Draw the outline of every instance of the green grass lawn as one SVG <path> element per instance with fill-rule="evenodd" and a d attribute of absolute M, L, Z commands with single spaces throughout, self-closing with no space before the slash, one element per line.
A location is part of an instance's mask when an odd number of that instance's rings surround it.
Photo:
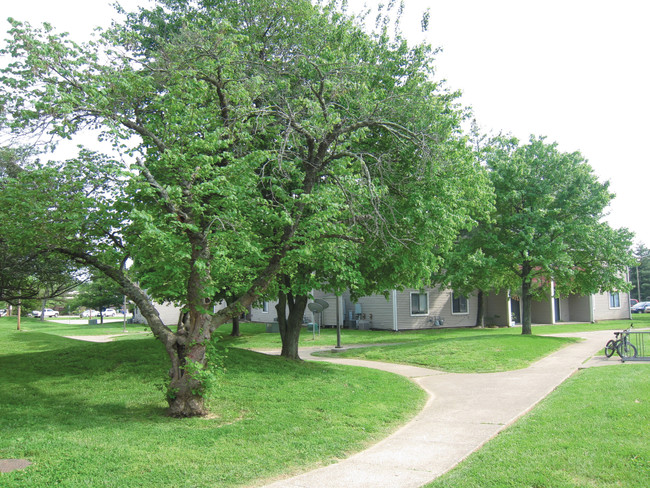
<path fill-rule="evenodd" d="M 0 318 L 0 372 L 0 458 L 29 458 L 34 464 L 26 470 L 0 475 L 2 488 L 23 487 L 225 487 L 248 486 L 266 479 L 315 467 L 345 457 L 384 437 L 414 415 L 425 402 L 425 393 L 406 379 L 377 371 L 317 363 L 297 363 L 236 348 L 228 349 L 219 391 L 209 402 L 213 415 L 208 418 L 179 420 L 166 417 L 162 387 L 168 366 L 161 345 L 152 339 L 125 340 L 104 344 L 75 341 L 59 336 L 66 324 L 49 325 L 25 319 L 22 332 L 15 331 L 15 318 Z"/>
<path fill-rule="evenodd" d="M 601 330 L 618 330 L 629 327 L 630 321 L 620 320 L 588 324 L 566 324 L 533 326 L 533 336 L 521 336 L 521 328 L 489 328 L 435 329 L 397 332 L 385 331 L 342 330 L 342 346 L 373 344 L 368 348 L 355 348 L 342 352 L 332 353 L 328 352 L 318 353 L 319 356 L 333 356 L 401 363 L 453 372 L 491 372 L 512 370 L 526 367 L 537 360 L 578 339 L 541 337 L 546 334 Z M 219 332 L 225 341 L 232 346 L 264 350 L 282 347 L 278 333 L 265 333 L 265 324 L 242 324 L 242 336 L 238 338 L 229 338 L 230 326 L 225 326 Z M 299 344 L 303 347 L 314 346 L 336 346 L 336 329 L 323 329 L 320 335 L 303 330 Z M 650 326 L 650 313 L 634 317 L 638 327 Z"/>
<path fill-rule="evenodd" d="M 62 335 L 121 334 L 121 323 L 96 326 L 61 324 L 24 319 L 22 332 L 15 331 L 15 318 L 0 318 L 0 435 L 0 458 L 28 458 L 35 463 L 26 470 L 0 475 L 1 487 L 168 487 L 226 487 L 247 486 L 335 461 L 385 436 L 413 415 L 425 402 L 423 392 L 403 378 L 377 371 L 316 363 L 295 363 L 241 349 L 279 347 L 279 334 L 266 334 L 261 324 L 242 324 L 242 338 L 223 338 L 228 347 L 220 389 L 210 403 L 213 414 L 210 418 L 177 420 L 165 417 L 162 389 L 167 364 L 161 345 L 135 326 L 128 326 L 132 335 L 113 343 L 99 344 L 69 340 Z M 650 476 L 650 385 L 647 364 L 587 369 L 573 376 L 537 408 L 430 487 L 534 487 L 538 488 L 645 487 Z M 401 333 L 345 330 L 343 344 L 400 343 L 396 346 L 376 348 L 377 359 L 403 361 L 406 356 L 425 365 L 456 371 L 491 371 L 518 368 L 566 344 L 560 339 L 539 337 L 548 333 L 627 328 L 630 321 L 533 327 L 534 337 L 522 337 L 519 329 L 448 329 Z M 315 342 L 310 333 L 302 333 L 302 345 L 335 345 L 335 331 L 325 329 Z M 635 326 L 650 326 L 650 316 L 634 316 Z M 218 334 L 226 337 L 231 328 L 225 326 Z M 372 355 L 370 349 L 356 353 Z"/>
<path fill-rule="evenodd" d="M 470 372 L 497 372 L 523 368 L 535 361 L 568 344 L 576 341 L 576 339 L 535 336 L 525 336 L 509 334 L 496 334 L 484 331 L 476 331 L 471 335 L 459 336 L 454 334 L 446 335 L 442 334 L 434 340 L 425 340 L 404 344 L 350 349 L 344 352 L 318 354 L 325 356 L 347 357 L 413 365 L 457 373 Z"/>
<path fill-rule="evenodd" d="M 492 488 L 515 487 L 544 488 L 644 488 L 650 485 L 650 365 L 644 364 L 600 367 L 580 371 L 563 384 L 529 414 L 495 438 L 448 473 L 425 487 L 430 488 Z"/>

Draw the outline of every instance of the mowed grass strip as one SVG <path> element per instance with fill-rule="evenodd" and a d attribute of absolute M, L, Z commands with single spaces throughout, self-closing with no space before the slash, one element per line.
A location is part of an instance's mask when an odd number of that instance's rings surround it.
<path fill-rule="evenodd" d="M 577 339 L 490 333 L 485 331 L 475 331 L 474 335 L 467 335 L 460 337 L 456 335 L 446 336 L 442 335 L 433 340 L 424 340 L 414 343 L 350 349 L 344 352 L 334 353 L 337 357 L 344 357 L 405 364 L 458 373 L 507 371 L 527 367 L 533 362 L 570 343 L 577 341 Z M 333 353 L 322 353 L 321 355 L 332 355 Z"/>
<path fill-rule="evenodd" d="M 47 319 L 44 321 L 35 318 L 23 317 L 21 320 L 21 329 L 25 331 L 37 331 L 55 335 L 66 336 L 111 335 L 120 335 L 124 333 L 124 326 L 122 320 L 106 319 L 102 325 L 98 318 L 92 320 L 97 320 L 98 323 L 94 325 L 88 325 L 88 319 L 81 321 L 76 319 L 68 320 L 64 317 L 56 319 Z M 140 334 L 149 329 L 144 324 L 126 324 L 126 335 Z M 10 323 L 16 326 L 16 317 L 1 317 L 0 327 L 11 329 Z"/>
<path fill-rule="evenodd" d="M 529 414 L 499 435 L 448 473 L 425 487 L 430 488 L 493 488 L 516 487 L 555 488 L 644 488 L 650 485 L 650 364 L 626 364 L 617 366 L 599 367 L 580 371 L 563 384 Z"/>
<path fill-rule="evenodd" d="M 348 368 L 318 363 L 298 363 L 235 348 L 227 350 L 218 392 L 210 399 L 211 417 L 181 420 L 166 418 L 163 388 L 168 365 L 161 345 L 152 339 L 130 340 L 104 344 L 75 341 L 39 332 L 16 332 L 8 322 L 0 320 L 0 341 L 5 347 L 0 359 L 0 458 L 26 458 L 35 463 L 26 470 L 0 475 L 2 488 L 25 487 L 227 487 L 248 486 L 269 479 L 306 470 L 341 459 L 388 435 L 418 412 L 426 400 L 424 392 L 404 378 L 364 368 Z"/>

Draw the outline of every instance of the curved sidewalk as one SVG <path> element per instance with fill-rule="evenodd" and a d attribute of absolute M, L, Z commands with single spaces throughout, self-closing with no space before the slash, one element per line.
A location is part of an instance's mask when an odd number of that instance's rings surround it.
<path fill-rule="evenodd" d="M 533 407 L 600 350 L 612 336 L 612 331 L 597 331 L 560 335 L 585 338 L 581 342 L 567 346 L 538 361 L 526 369 L 497 373 L 462 374 L 448 373 L 417 367 L 350 359 L 307 357 L 312 360 L 324 360 L 336 363 L 375 368 L 407 376 L 417 382 L 430 396 L 426 406 L 414 419 L 390 436 L 369 448 L 337 463 L 284 480 L 268 484 L 266 488 L 416 488 L 431 481 L 450 469 Z M 612 357 L 610 364 L 621 364 Z"/>

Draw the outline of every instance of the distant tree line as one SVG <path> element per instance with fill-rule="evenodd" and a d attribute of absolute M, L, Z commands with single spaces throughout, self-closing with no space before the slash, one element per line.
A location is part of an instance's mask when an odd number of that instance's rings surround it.
<path fill-rule="evenodd" d="M 642 243 L 636 246 L 634 250 L 634 256 L 636 263 L 630 267 L 630 274 L 629 279 L 633 286 L 630 292 L 630 297 L 642 301 L 650 301 L 650 250 Z"/>

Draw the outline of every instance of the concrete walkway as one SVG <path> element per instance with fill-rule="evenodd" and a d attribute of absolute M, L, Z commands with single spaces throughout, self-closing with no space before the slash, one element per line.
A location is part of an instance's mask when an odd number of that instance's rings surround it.
<path fill-rule="evenodd" d="M 124 333 L 108 335 L 95 335 L 73 336 L 62 336 L 69 339 L 81 341 L 100 343 L 105 343 L 112 342 L 114 338 L 126 336 L 132 336 L 138 334 L 148 334 L 151 332 L 145 331 L 140 331 L 133 333 Z"/>
<path fill-rule="evenodd" d="M 393 434 L 368 449 L 339 462 L 292 478 L 272 483 L 266 488 L 417 488 L 431 481 L 450 469 L 528 411 L 594 356 L 614 336 L 611 330 L 560 335 L 586 338 L 585 340 L 568 346 L 544 358 L 525 369 L 499 373 L 465 374 L 447 373 L 423 368 L 351 359 L 313 357 L 308 349 L 300 352 L 305 359 L 330 361 L 335 363 L 369 367 L 401 374 L 417 382 L 430 396 L 426 406 L 413 420 Z M 610 358 L 607 364 L 621 364 L 620 359 Z"/>

